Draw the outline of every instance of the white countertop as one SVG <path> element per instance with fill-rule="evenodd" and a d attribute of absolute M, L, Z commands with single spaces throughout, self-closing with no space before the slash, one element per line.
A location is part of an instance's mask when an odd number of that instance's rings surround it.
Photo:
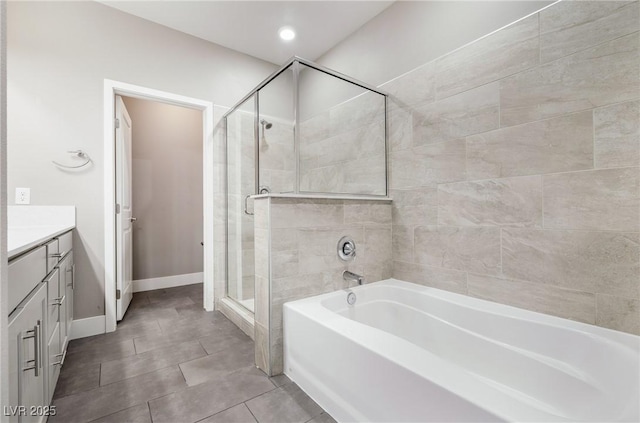
<path fill-rule="evenodd" d="M 40 245 L 52 238 L 75 228 L 75 206 L 8 206 L 8 257 L 9 259 Z"/>

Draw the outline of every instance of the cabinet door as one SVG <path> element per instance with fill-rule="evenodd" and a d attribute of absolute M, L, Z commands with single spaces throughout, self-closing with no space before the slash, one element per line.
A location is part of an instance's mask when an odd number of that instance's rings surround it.
<path fill-rule="evenodd" d="M 14 408 L 9 410 L 9 421 L 13 423 L 34 422 L 41 422 L 45 420 L 45 416 L 30 416 L 31 407 L 40 407 L 48 405 L 46 394 L 47 388 L 44 362 L 46 355 L 44 337 L 45 319 L 47 311 L 47 285 L 43 282 L 25 303 L 21 304 L 10 317 L 8 330 L 9 334 L 9 406 Z"/>
<path fill-rule="evenodd" d="M 71 251 L 68 256 L 68 267 L 66 272 L 67 276 L 66 281 L 66 309 L 67 314 L 66 316 L 67 334 L 68 340 L 71 335 L 71 328 L 73 320 L 74 312 L 74 299 L 75 277 L 75 268 L 73 256 L 73 251 Z"/>
<path fill-rule="evenodd" d="M 56 384 L 60 373 L 60 369 L 62 362 L 62 357 L 64 353 L 62 352 L 60 342 L 60 332 L 61 323 L 56 323 L 53 333 L 47 345 L 48 357 L 48 390 L 47 403 L 51 403 L 55 389 Z"/>
<path fill-rule="evenodd" d="M 67 296 L 67 286 L 70 282 L 71 278 L 70 266 L 70 255 L 66 255 L 64 259 L 58 264 L 60 275 L 59 273 L 58 302 L 60 305 L 59 315 L 60 327 L 59 331 L 60 341 L 60 349 L 63 354 L 65 352 L 68 339 L 68 323 L 67 325 L 68 310 L 67 310 L 69 301 L 71 298 Z"/>

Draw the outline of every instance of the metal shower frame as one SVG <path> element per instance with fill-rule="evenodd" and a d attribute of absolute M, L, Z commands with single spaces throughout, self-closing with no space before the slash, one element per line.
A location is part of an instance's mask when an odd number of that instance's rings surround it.
<path fill-rule="evenodd" d="M 264 80 L 248 93 L 227 112 L 223 115 L 225 140 L 226 162 L 228 164 L 228 147 L 227 118 L 255 94 L 255 102 L 254 111 L 255 115 L 254 124 L 255 154 L 255 194 L 259 194 L 260 179 L 259 175 L 260 167 L 259 162 L 260 158 L 259 147 L 259 122 L 260 118 L 259 101 L 259 91 L 292 66 L 293 73 L 294 121 L 294 140 L 295 178 L 294 195 L 305 195 L 330 198 L 347 196 L 360 197 L 388 198 L 389 192 L 389 144 L 388 140 L 389 126 L 387 113 L 388 107 L 388 94 L 378 88 L 298 56 L 294 56 L 281 67 Z M 300 151 L 299 146 L 300 140 L 299 121 L 300 117 L 299 104 L 299 82 L 300 64 L 311 68 L 378 94 L 382 95 L 384 99 L 384 117 L 385 169 L 385 194 L 379 194 L 339 193 L 300 191 Z M 226 175 L 228 187 L 228 168 Z"/>

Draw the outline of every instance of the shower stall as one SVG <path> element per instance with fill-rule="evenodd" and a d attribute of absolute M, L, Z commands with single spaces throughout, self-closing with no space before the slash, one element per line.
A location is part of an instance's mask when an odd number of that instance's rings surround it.
<path fill-rule="evenodd" d="M 386 110 L 387 104 L 386 95 L 376 88 L 301 58 L 295 57 L 256 87 L 224 116 L 226 128 L 227 180 L 227 273 L 226 296 L 250 312 L 254 312 L 254 227 L 252 207 L 252 196 L 265 195 L 300 197 L 386 197 L 388 192 L 387 181 L 388 156 Z"/>

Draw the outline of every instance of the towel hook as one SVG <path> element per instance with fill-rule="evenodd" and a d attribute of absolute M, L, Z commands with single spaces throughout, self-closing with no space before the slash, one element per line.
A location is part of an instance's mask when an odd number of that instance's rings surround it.
<path fill-rule="evenodd" d="M 52 161 L 53 164 L 62 168 L 70 169 L 74 169 L 81 168 L 87 165 L 92 162 L 91 158 L 84 151 L 79 149 L 80 150 L 75 150 L 67 151 L 67 153 L 74 155 L 79 158 L 81 158 L 85 160 L 85 162 L 79 165 L 73 166 L 66 165 L 59 163 L 55 161 Z"/>

